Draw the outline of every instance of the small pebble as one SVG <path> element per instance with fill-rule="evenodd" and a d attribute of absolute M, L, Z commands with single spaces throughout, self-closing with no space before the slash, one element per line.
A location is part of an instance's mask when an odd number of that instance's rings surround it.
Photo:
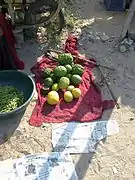
<path fill-rule="evenodd" d="M 77 33 L 81 34 L 81 30 L 82 29 L 78 28 L 76 30 Z"/>
<path fill-rule="evenodd" d="M 106 41 L 109 40 L 109 36 L 104 36 L 100 39 L 102 39 L 102 41 Z"/>
<path fill-rule="evenodd" d="M 95 37 L 91 35 L 88 35 L 89 41 L 94 42 L 95 42 Z"/>
<path fill-rule="evenodd" d="M 44 129 L 45 128 L 51 127 L 50 126 L 50 124 L 44 123 L 43 123 L 41 127 Z"/>
<path fill-rule="evenodd" d="M 124 53 L 125 52 L 127 51 L 126 47 L 123 45 L 121 46 L 120 47 L 120 52 Z"/>
<path fill-rule="evenodd" d="M 132 45 L 129 49 L 130 51 L 134 51 L 134 47 Z"/>
<path fill-rule="evenodd" d="M 128 44 L 131 45 L 133 45 L 133 40 L 129 38 L 128 40 Z"/>
<path fill-rule="evenodd" d="M 111 168 L 113 169 L 113 173 L 116 174 L 119 172 L 117 171 L 116 167 Z"/>
<path fill-rule="evenodd" d="M 106 41 L 110 39 L 110 37 L 104 33 L 103 32 L 103 36 L 101 36 L 101 40 L 104 41 Z"/>

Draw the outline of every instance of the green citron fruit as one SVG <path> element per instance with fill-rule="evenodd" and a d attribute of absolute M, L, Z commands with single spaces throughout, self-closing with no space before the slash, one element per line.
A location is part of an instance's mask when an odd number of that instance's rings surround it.
<path fill-rule="evenodd" d="M 56 82 L 57 78 L 52 72 L 50 75 L 51 79 L 52 77 L 53 82 Z"/>
<path fill-rule="evenodd" d="M 71 79 L 72 75 L 71 74 L 67 74 L 66 77 L 70 79 Z"/>
<path fill-rule="evenodd" d="M 64 77 L 67 73 L 67 69 L 63 66 L 57 66 L 54 70 L 54 75 L 57 77 Z"/>
<path fill-rule="evenodd" d="M 81 95 L 81 90 L 78 88 L 74 88 L 72 91 L 73 97 L 75 98 L 79 98 Z"/>
<path fill-rule="evenodd" d="M 44 82 L 45 87 L 51 87 L 53 85 L 53 81 L 52 78 L 49 77 L 45 79 Z"/>
<path fill-rule="evenodd" d="M 83 66 L 79 64 L 75 64 L 72 69 L 72 74 L 76 74 L 82 76 L 84 72 L 84 67 Z"/>
<path fill-rule="evenodd" d="M 73 85 L 69 85 L 71 86 L 68 86 L 67 91 L 72 91 L 75 87 Z"/>
<path fill-rule="evenodd" d="M 82 80 L 81 76 L 75 74 L 75 76 L 74 74 L 71 78 L 71 82 L 76 85 L 79 85 L 82 81 Z"/>
<path fill-rule="evenodd" d="M 50 68 L 45 68 L 43 71 L 43 77 L 46 78 L 50 77 L 50 75 L 52 71 L 52 69 Z"/>
<path fill-rule="evenodd" d="M 59 87 L 58 83 L 56 83 L 52 85 L 52 91 L 58 91 L 59 89 Z"/>
<path fill-rule="evenodd" d="M 66 65 L 65 66 L 66 70 L 67 68 L 67 73 L 70 73 L 72 70 L 72 66 L 68 64 Z"/>
<path fill-rule="evenodd" d="M 73 100 L 73 96 L 71 92 L 70 91 L 66 91 L 64 94 L 64 100 L 69 103 L 70 102 L 74 101 Z"/>
<path fill-rule="evenodd" d="M 59 88 L 61 89 L 65 89 L 69 86 L 70 82 L 70 80 L 66 77 L 61 77 L 59 81 Z"/>

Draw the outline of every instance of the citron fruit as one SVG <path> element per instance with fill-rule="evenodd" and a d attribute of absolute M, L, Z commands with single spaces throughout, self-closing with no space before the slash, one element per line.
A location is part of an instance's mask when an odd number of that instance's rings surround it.
<path fill-rule="evenodd" d="M 59 89 L 59 87 L 58 83 L 56 83 L 52 85 L 52 91 L 58 91 Z"/>
<path fill-rule="evenodd" d="M 73 97 L 75 98 L 79 98 L 81 95 L 81 90 L 78 88 L 74 88 L 72 91 Z"/>
<path fill-rule="evenodd" d="M 47 101 L 49 105 L 55 105 L 59 103 L 59 94 L 55 91 L 50 91 L 47 96 Z"/>
<path fill-rule="evenodd" d="M 68 64 L 64 66 L 66 67 L 64 68 L 66 68 L 68 73 L 70 73 L 72 70 L 72 66 Z"/>
<path fill-rule="evenodd" d="M 59 81 L 59 88 L 61 89 L 65 89 L 69 86 L 70 82 L 70 80 L 66 77 L 61 77 Z"/>
<path fill-rule="evenodd" d="M 71 86 L 68 86 L 67 91 L 72 91 L 75 87 L 73 85 L 69 85 Z"/>
<path fill-rule="evenodd" d="M 66 91 L 64 94 L 64 100 L 69 103 L 70 102 L 74 101 L 73 100 L 73 96 L 71 92 L 70 91 Z"/>
<path fill-rule="evenodd" d="M 72 75 L 71 74 L 67 74 L 66 77 L 69 79 L 71 79 Z"/>

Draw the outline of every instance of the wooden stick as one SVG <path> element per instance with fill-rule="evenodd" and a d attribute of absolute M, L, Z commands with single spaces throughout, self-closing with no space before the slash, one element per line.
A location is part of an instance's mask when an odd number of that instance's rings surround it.
<path fill-rule="evenodd" d="M 120 109 L 120 107 L 118 103 L 117 104 L 117 100 L 109 85 L 103 73 L 100 68 L 99 66 L 98 69 L 101 74 L 106 85 L 113 100 L 114 101 L 117 108 L 118 109 Z"/>
<path fill-rule="evenodd" d="M 13 26 L 15 23 L 15 21 L 14 12 L 11 0 L 8 0 L 8 2 L 9 12 L 11 16 Z"/>
<path fill-rule="evenodd" d="M 73 55 L 72 54 L 73 57 L 79 59 L 79 60 L 83 60 L 89 63 L 94 64 L 97 68 L 98 66 L 111 70 L 115 71 L 114 70 L 116 69 L 110 68 L 109 67 L 99 64 L 97 64 L 97 63 L 87 59 L 85 57 L 81 57 Z M 63 52 L 55 50 L 49 49 L 46 51 L 50 53 L 51 52 L 53 52 L 58 54 L 62 54 Z"/>
<path fill-rule="evenodd" d="M 127 33 L 127 32 L 129 29 L 133 16 L 135 12 L 135 0 L 132 0 L 129 10 L 127 17 L 124 24 L 122 32 L 120 38 L 122 41 L 124 39 Z"/>

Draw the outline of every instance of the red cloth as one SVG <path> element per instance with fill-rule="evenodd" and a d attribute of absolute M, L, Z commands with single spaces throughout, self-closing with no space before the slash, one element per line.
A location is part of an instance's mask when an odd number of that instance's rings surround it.
<path fill-rule="evenodd" d="M 47 67 L 54 67 L 58 64 L 57 63 L 45 57 L 43 57 L 41 61 L 35 65 L 32 69 L 32 71 L 36 76 L 36 85 L 38 93 L 38 101 L 36 104 L 29 122 L 31 126 L 41 126 L 43 122 L 57 123 L 64 122 L 78 121 L 79 122 L 88 122 L 99 119 L 101 118 L 102 114 L 105 109 L 109 109 L 114 107 L 114 103 L 112 100 L 108 101 L 102 101 L 102 96 L 101 92 L 95 85 L 93 81 L 93 76 L 91 70 L 92 65 L 87 63 L 83 63 L 85 67 L 85 71 L 82 78 L 83 79 L 82 84 L 78 87 L 82 90 L 82 95 L 78 100 L 74 100 L 72 103 L 68 103 L 64 102 L 63 97 L 63 92 L 60 92 L 60 98 L 61 96 L 60 102 L 59 104 L 55 106 L 51 106 L 47 104 L 46 100 L 47 99 L 40 96 L 40 90 L 42 86 L 40 83 L 41 75 L 41 69 Z M 77 43 L 77 38 L 75 37 L 69 37 L 66 43 L 65 50 L 67 52 L 72 52 L 72 54 L 78 55 L 78 51 L 76 47 Z M 75 48 L 75 54 L 73 50 L 73 49 Z"/>
<path fill-rule="evenodd" d="M 23 70 L 24 68 L 24 64 L 19 58 L 16 51 L 15 46 L 16 43 L 15 38 L 12 31 L 12 27 L 11 25 L 5 17 L 3 13 L 0 13 L 0 26 L 2 29 L 8 45 L 8 47 L 12 56 L 13 56 L 13 60 L 15 65 L 17 69 Z"/>

